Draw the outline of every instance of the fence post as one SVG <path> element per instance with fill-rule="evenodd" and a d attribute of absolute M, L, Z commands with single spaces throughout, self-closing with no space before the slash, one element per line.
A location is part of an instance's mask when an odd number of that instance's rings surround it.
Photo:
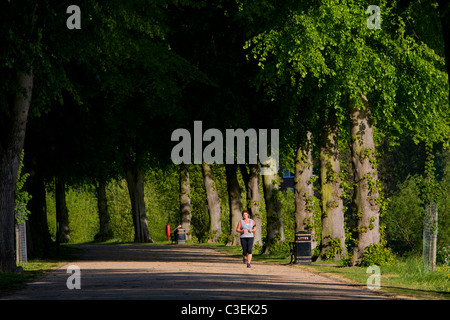
<path fill-rule="evenodd" d="M 438 212 L 435 201 L 430 204 L 425 204 L 425 214 L 423 228 L 423 259 L 424 269 L 427 271 L 435 271 L 436 263 L 437 238 L 438 230 Z"/>

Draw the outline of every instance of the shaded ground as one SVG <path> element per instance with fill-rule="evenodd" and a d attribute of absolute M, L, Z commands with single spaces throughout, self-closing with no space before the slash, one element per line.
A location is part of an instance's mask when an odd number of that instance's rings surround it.
<path fill-rule="evenodd" d="M 108 300 L 187 300 L 216 300 L 227 299 L 238 300 L 243 299 L 247 300 L 338 299 L 393 299 L 369 290 L 363 286 L 346 283 L 309 272 L 298 266 L 273 264 L 254 262 L 249 270 L 241 260 L 207 248 L 177 245 L 79 245 L 83 252 L 79 259 L 56 269 L 26 286 L 23 290 L 0 298 L 1 299 L 24 299 L 55 300 L 66 299 L 95 300 L 99 299 Z M 71 274 L 66 272 L 69 265 L 77 265 L 81 271 L 81 289 L 68 290 L 66 283 Z"/>

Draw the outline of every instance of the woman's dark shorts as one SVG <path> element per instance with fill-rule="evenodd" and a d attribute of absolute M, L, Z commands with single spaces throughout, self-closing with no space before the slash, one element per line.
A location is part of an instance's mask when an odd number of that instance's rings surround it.
<path fill-rule="evenodd" d="M 244 256 L 248 254 L 252 254 L 253 240 L 255 239 L 252 237 L 248 238 L 240 238 L 241 242 L 241 245 L 243 250 L 243 254 Z"/>

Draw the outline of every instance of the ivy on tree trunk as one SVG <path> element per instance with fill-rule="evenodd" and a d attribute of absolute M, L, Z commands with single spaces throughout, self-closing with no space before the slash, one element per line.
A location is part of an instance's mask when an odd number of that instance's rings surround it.
<path fill-rule="evenodd" d="M 21 90 L 15 97 L 10 114 L 10 118 L 7 128 L 1 132 L 0 139 L 0 242 L 0 272 L 13 272 L 17 270 L 14 251 L 15 234 L 14 230 L 15 216 L 15 204 L 14 197 L 21 154 L 24 143 L 28 113 L 30 105 L 34 78 L 31 70 L 27 72 L 21 71 L 17 73 L 16 81 L 18 86 Z"/>
<path fill-rule="evenodd" d="M 242 218 L 241 212 L 242 208 L 242 203 L 239 185 L 237 177 L 237 167 L 234 163 L 230 165 L 225 165 L 226 173 L 227 185 L 229 201 L 230 209 L 230 236 L 229 245 L 238 245 L 240 241 L 239 236 L 240 235 L 236 230 L 238 223 Z"/>
<path fill-rule="evenodd" d="M 284 226 L 282 218 L 282 206 L 280 198 L 281 192 L 279 189 L 280 180 L 280 176 L 276 173 L 274 174 L 268 174 L 262 175 L 263 181 L 263 185 L 264 197 L 266 206 L 267 224 L 266 226 L 267 230 L 266 240 L 264 246 L 264 254 L 269 254 L 272 246 L 277 243 L 285 241 Z"/>
<path fill-rule="evenodd" d="M 344 213 L 343 201 L 341 197 L 343 193 L 340 176 L 339 177 L 340 168 L 338 144 L 338 125 L 335 113 L 331 111 L 323 129 L 320 139 L 320 170 L 322 201 L 322 229 L 321 250 L 319 259 L 337 259 L 346 254 L 345 242 Z"/>
<path fill-rule="evenodd" d="M 260 187 L 260 164 L 258 163 L 256 164 L 249 164 L 249 173 L 245 165 L 240 165 L 240 169 L 243 177 L 244 183 L 246 185 L 247 195 L 247 209 L 250 215 L 250 218 L 254 220 L 257 228 L 254 234 L 254 244 L 262 245 L 262 219 L 261 214 L 259 210 L 259 205 L 261 200 Z"/>
<path fill-rule="evenodd" d="M 297 152 L 295 160 L 294 185 L 295 209 L 295 232 L 302 231 L 314 232 L 313 225 L 314 206 L 313 177 L 312 148 L 312 133 L 308 131 L 306 135 L 306 142 L 299 135 Z M 312 239 L 314 239 L 314 234 L 312 234 Z"/>
<path fill-rule="evenodd" d="M 217 190 L 215 186 L 213 174 L 211 167 L 203 161 L 202 164 L 202 169 L 207 199 L 208 207 L 210 218 L 210 225 L 209 234 L 213 237 L 207 241 L 213 242 L 217 242 L 222 233 L 221 224 L 221 211 L 220 202 Z"/>
<path fill-rule="evenodd" d="M 357 226 L 358 238 L 356 246 L 353 253 L 353 260 L 357 261 L 361 259 L 364 252 L 370 244 L 376 244 L 380 242 L 379 216 L 380 207 L 378 201 L 379 197 L 378 176 L 376 165 L 375 151 L 374 132 L 368 100 L 365 96 L 361 95 L 364 108 L 360 109 L 356 106 L 355 102 L 350 100 L 348 105 L 349 109 L 351 128 L 351 145 L 352 163 L 354 178 L 354 185 L 353 204 L 355 213 L 357 217 Z"/>

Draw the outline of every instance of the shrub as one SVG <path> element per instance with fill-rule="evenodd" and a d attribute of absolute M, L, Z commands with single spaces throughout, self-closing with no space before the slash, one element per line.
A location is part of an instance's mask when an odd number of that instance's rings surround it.
<path fill-rule="evenodd" d="M 439 249 L 437 253 L 437 262 L 438 264 L 442 264 L 444 266 L 450 266 L 450 244 Z"/>
<path fill-rule="evenodd" d="M 411 251 L 420 251 L 422 244 L 422 227 L 424 212 L 424 204 L 420 197 L 420 182 L 421 178 L 418 176 L 411 176 L 398 186 L 399 190 L 393 194 L 387 211 L 382 219 L 386 226 L 386 237 L 389 247 L 401 255 L 406 252 Z"/>
<path fill-rule="evenodd" d="M 343 267 L 347 267 L 352 266 L 353 262 L 353 257 L 351 252 L 347 252 L 347 255 L 343 256 L 340 261 L 340 265 Z"/>
<path fill-rule="evenodd" d="M 372 265 L 382 266 L 395 262 L 395 256 L 389 249 L 385 247 L 383 243 L 379 243 L 377 244 L 373 244 L 369 245 L 364 253 L 360 263 L 360 265 L 366 267 Z"/>

